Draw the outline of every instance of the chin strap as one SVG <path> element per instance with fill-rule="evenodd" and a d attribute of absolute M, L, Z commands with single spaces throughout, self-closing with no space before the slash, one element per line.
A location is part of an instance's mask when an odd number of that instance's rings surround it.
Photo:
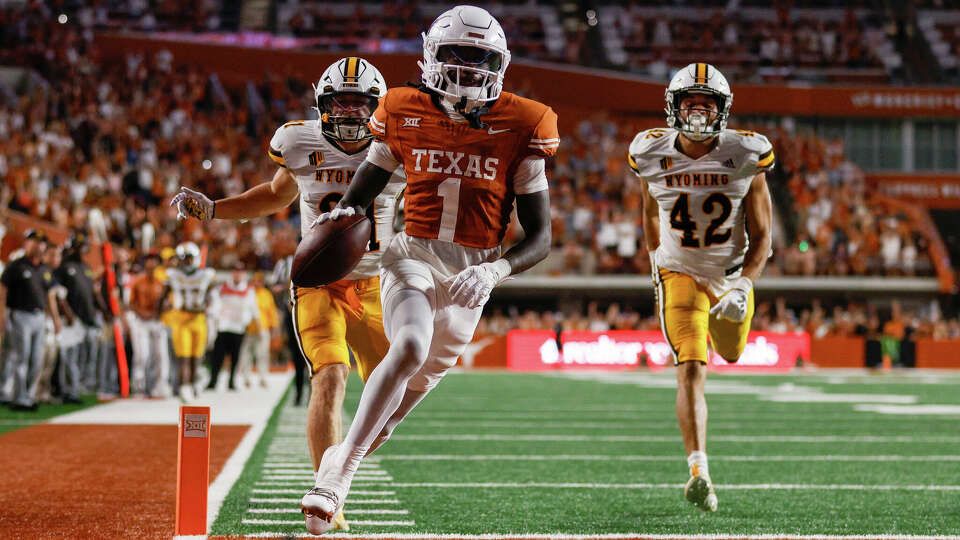
<path fill-rule="evenodd" d="M 473 129 L 478 129 L 482 130 L 488 128 L 487 124 L 481 121 L 480 117 L 488 112 L 489 112 L 489 106 L 485 105 L 476 107 L 469 112 L 465 112 L 467 101 L 467 97 L 463 97 L 454 105 L 454 109 L 465 118 Z"/>

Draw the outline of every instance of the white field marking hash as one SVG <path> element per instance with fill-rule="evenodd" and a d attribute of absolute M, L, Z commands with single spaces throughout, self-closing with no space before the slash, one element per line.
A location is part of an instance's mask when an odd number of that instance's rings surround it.
<path fill-rule="evenodd" d="M 367 514 L 400 515 L 405 515 L 409 514 L 409 510 L 397 509 L 351 509 L 344 512 L 350 514 Z M 297 514 L 302 515 L 302 511 L 297 509 L 289 508 L 280 508 L 276 509 L 262 508 L 247 509 L 247 513 L 260 514 Z"/>
<path fill-rule="evenodd" d="M 678 461 L 677 456 L 649 455 L 492 455 L 391 455 L 387 454 L 379 457 L 385 461 L 555 461 Z M 960 455 L 938 455 L 916 456 L 894 455 L 840 455 L 732 456 L 710 455 L 710 461 L 749 462 L 828 462 L 832 461 L 853 462 L 960 462 Z"/>
<path fill-rule="evenodd" d="M 251 490 L 252 493 L 263 494 L 301 494 L 305 492 L 301 489 L 262 489 L 256 488 Z M 395 491 L 378 491 L 374 492 L 358 491 L 351 491 L 349 496 L 368 494 L 373 493 L 395 495 Z M 348 499 L 347 502 L 368 502 L 363 500 L 355 501 L 352 499 Z"/>
<path fill-rule="evenodd" d="M 307 474 L 313 475 L 314 473 L 311 467 L 289 468 L 272 468 L 264 472 L 271 474 L 294 474 L 298 475 Z M 388 472 L 384 470 L 361 469 L 355 474 L 358 476 L 389 476 Z"/>
<path fill-rule="evenodd" d="M 670 489 L 683 488 L 686 484 L 661 484 L 645 483 L 623 484 L 575 483 L 395 483 L 394 487 L 425 488 L 548 488 L 571 489 Z M 840 491 L 847 490 L 868 491 L 872 490 L 881 491 L 960 491 L 960 485 L 878 485 L 832 484 L 716 484 L 717 487 L 727 490 L 817 490 Z"/>
<path fill-rule="evenodd" d="M 348 523 L 353 526 L 415 526 L 415 521 L 384 521 L 362 520 L 350 520 Z M 263 525 L 303 525 L 303 519 L 294 521 L 288 520 L 250 519 L 244 518 L 241 522 L 244 524 Z"/>
<path fill-rule="evenodd" d="M 906 404 L 916 403 L 918 397 L 911 395 L 862 394 L 825 394 L 817 392 L 813 393 L 801 392 L 758 396 L 758 400 L 785 403 L 873 403 Z"/>
<path fill-rule="evenodd" d="M 404 534 L 390 533 L 377 533 L 375 534 L 362 534 L 363 538 L 407 540 L 589 540 L 594 539 L 617 540 L 724 540 L 732 538 L 743 540 L 873 540 L 880 538 L 887 540 L 960 540 L 960 536 L 900 535 L 875 534 L 871 535 L 807 535 L 773 534 L 750 535 L 727 533 L 721 534 L 667 535 L 632 534 L 599 534 L 581 535 L 558 533 L 524 534 L 493 534 L 473 535 L 451 534 L 409 533 Z M 244 537 L 261 538 L 317 538 L 309 533 L 263 533 L 245 534 Z M 346 533 L 329 534 L 324 534 L 324 538 L 357 538 L 357 536 Z"/>
<path fill-rule="evenodd" d="M 271 487 L 276 488 L 287 488 L 288 490 L 295 491 L 298 493 L 306 493 L 306 487 L 301 488 L 302 483 L 291 483 L 269 482 L 255 482 L 255 485 L 263 488 L 267 488 Z M 396 495 L 396 491 L 384 490 L 371 491 L 361 490 L 351 490 L 349 495 L 372 495 L 379 496 Z"/>
<path fill-rule="evenodd" d="M 960 405 L 936 405 L 932 404 L 920 405 L 888 405 L 866 404 L 860 404 L 854 406 L 855 411 L 870 412 L 892 415 L 960 415 Z"/>
<path fill-rule="evenodd" d="M 263 504 L 299 504 L 302 498 L 274 498 L 268 497 L 264 498 L 258 497 L 251 497 L 248 502 Z M 399 504 L 400 501 L 395 499 L 373 499 L 355 500 L 349 499 L 345 502 L 345 506 L 349 506 L 353 504 Z"/>

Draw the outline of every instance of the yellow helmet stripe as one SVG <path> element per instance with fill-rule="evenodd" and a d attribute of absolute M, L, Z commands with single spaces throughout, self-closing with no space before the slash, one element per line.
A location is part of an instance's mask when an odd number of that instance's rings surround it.
<path fill-rule="evenodd" d="M 357 77 L 358 66 L 359 62 L 359 57 L 349 57 L 347 60 L 347 64 L 346 73 L 345 77 L 349 80 L 355 81 Z"/>
<path fill-rule="evenodd" d="M 640 172 L 640 170 L 638 165 L 632 155 L 628 153 L 628 161 L 629 165 L 633 171 L 635 171 L 638 175 Z"/>
<path fill-rule="evenodd" d="M 698 63 L 696 70 L 696 84 L 707 84 L 707 68 L 705 63 Z"/>
<path fill-rule="evenodd" d="M 773 150 L 771 149 L 759 158 L 757 164 L 757 168 L 763 168 L 768 167 L 774 163 L 775 157 Z"/>

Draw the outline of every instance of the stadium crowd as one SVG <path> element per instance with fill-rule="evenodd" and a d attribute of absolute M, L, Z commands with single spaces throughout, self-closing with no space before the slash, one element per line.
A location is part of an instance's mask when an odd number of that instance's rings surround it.
<path fill-rule="evenodd" d="M 130 53 L 122 63 L 101 62 L 89 27 L 57 23 L 53 11 L 38 9 L 0 8 L 0 64 L 30 66 L 36 74 L 24 72 L 17 87 L 0 82 L 0 206 L 52 224 L 60 230 L 99 233 L 117 247 L 118 282 L 128 284 L 152 253 L 170 262 L 175 246 L 187 240 L 207 247 L 206 264 L 219 269 L 269 270 L 295 249 L 299 228 L 297 209 L 249 222 L 218 222 L 202 228 L 195 220 L 180 224 L 167 202 L 180 185 L 192 186 L 215 198 L 235 194 L 270 178 L 276 165 L 266 157 L 266 144 L 276 127 L 289 119 L 313 117 L 309 81 L 269 76 L 240 88 L 226 88 L 214 74 L 179 64 L 166 50 L 150 57 Z M 779 164 L 772 177 L 780 218 L 775 237 L 775 255 L 767 273 L 790 275 L 931 275 L 928 240 L 908 216 L 892 212 L 867 189 L 862 172 L 844 156 L 842 142 L 779 130 L 764 130 L 774 141 Z M 551 256 L 534 271 L 553 274 L 647 274 L 649 262 L 643 246 L 639 188 L 626 164 L 626 148 L 637 129 L 636 120 L 599 115 L 581 121 L 571 133 L 565 133 L 559 155 L 550 165 L 554 240 Z M 860 305 L 840 306 L 829 312 L 817 304 L 792 312 L 778 303 L 758 306 L 755 329 L 809 329 L 812 333 L 883 332 L 875 313 Z M 586 314 L 493 313 L 481 324 L 493 333 L 525 327 L 657 328 L 656 320 L 612 305 L 602 313 L 593 303 Z M 958 321 L 907 315 L 902 326 L 923 335 L 960 338 Z M 110 318 L 126 316 L 99 307 L 100 340 L 108 352 Z M 113 395 L 114 384 L 84 379 L 83 388 Z M 51 246 L 49 268 L 56 269 L 60 246 Z"/>
<path fill-rule="evenodd" d="M 641 7 L 625 8 L 613 20 L 632 70 L 645 72 L 657 78 L 666 79 L 670 65 L 682 65 L 695 61 L 706 61 L 718 65 L 741 81 L 794 79 L 798 69 L 815 68 L 820 73 L 826 68 L 880 68 L 880 78 L 885 80 L 886 74 L 882 70 L 883 63 L 865 39 L 865 21 L 852 9 L 797 13 L 786 3 L 779 3 L 771 15 L 773 20 L 754 20 L 745 18 L 741 13 L 709 8 L 662 10 Z"/>

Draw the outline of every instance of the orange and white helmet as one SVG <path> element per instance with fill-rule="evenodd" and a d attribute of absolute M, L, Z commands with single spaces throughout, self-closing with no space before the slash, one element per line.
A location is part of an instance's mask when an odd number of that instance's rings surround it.
<path fill-rule="evenodd" d="M 422 81 L 424 85 L 454 103 L 460 102 L 458 109 L 470 110 L 479 104 L 496 100 L 501 94 L 505 72 L 511 58 L 505 35 L 499 22 L 485 10 L 476 6 L 461 5 L 446 11 L 437 18 L 423 37 L 424 59 L 418 63 L 422 71 Z"/>

